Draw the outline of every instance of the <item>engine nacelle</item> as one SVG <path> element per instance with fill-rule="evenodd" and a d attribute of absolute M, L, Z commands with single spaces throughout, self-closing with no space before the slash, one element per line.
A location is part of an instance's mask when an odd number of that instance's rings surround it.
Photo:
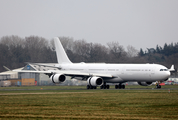
<path fill-rule="evenodd" d="M 144 86 L 148 86 L 152 84 L 152 82 L 138 82 L 139 85 Z"/>
<path fill-rule="evenodd" d="M 103 85 L 103 79 L 99 77 L 89 77 L 87 80 L 88 85 L 95 86 L 99 86 Z"/>
<path fill-rule="evenodd" d="M 54 74 L 50 77 L 50 81 L 51 79 L 53 83 L 60 83 L 65 81 L 66 79 L 65 75 L 59 74 Z"/>

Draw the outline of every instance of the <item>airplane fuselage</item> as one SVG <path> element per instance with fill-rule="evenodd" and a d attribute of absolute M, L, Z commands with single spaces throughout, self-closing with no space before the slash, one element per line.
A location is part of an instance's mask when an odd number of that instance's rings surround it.
<path fill-rule="evenodd" d="M 108 83 L 116 83 L 121 82 L 119 83 L 126 82 L 136 82 L 134 81 L 141 82 L 148 82 L 163 81 L 167 80 L 170 75 L 170 73 L 166 67 L 162 65 L 156 64 L 96 64 L 78 63 L 74 63 L 72 64 L 62 64 L 59 66 L 63 69 L 61 70 L 72 71 L 77 71 L 93 74 L 91 73 L 109 74 L 110 74 L 114 77 L 112 78 L 103 78 L 104 81 Z"/>

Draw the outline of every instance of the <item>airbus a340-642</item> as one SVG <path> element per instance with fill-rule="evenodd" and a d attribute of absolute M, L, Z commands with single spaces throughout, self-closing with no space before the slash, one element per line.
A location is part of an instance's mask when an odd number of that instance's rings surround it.
<path fill-rule="evenodd" d="M 110 86 L 106 83 L 116 83 L 115 88 L 118 89 L 124 89 L 125 87 L 126 86 L 122 83 L 129 82 L 138 82 L 139 85 L 146 86 L 150 85 L 154 82 L 158 81 L 162 82 L 168 80 L 168 79 L 170 75 L 170 71 L 174 71 L 174 65 L 172 65 L 170 69 L 169 69 L 162 65 L 156 64 L 112 64 L 98 63 L 83 63 L 85 62 L 77 63 L 72 63 L 69 59 L 58 37 L 54 37 L 54 41 L 56 49 L 56 53 L 58 62 L 55 66 L 51 66 L 58 68 L 58 70 L 38 71 L 33 71 L 25 70 L 19 72 L 30 72 L 43 73 L 49 75 L 50 80 L 54 83 L 60 83 L 65 81 L 66 80 L 66 76 L 70 76 L 71 78 L 75 78 L 79 80 L 86 80 L 88 84 L 86 89 L 96 89 L 98 85 L 102 89 L 109 89 Z M 160 88 L 160 84 L 156 87 Z"/>

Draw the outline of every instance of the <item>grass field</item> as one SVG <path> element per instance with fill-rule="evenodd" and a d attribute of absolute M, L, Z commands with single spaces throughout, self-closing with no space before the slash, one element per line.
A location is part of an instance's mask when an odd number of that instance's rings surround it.
<path fill-rule="evenodd" d="M 84 85 L 79 87 L 73 86 L 72 87 L 66 86 L 39 86 L 37 87 L 12 87 L 0 88 L 0 119 L 109 119 L 107 120 L 114 119 L 157 119 L 164 120 L 171 119 L 178 119 L 178 86 L 164 86 L 163 89 L 158 90 L 153 86 L 144 87 L 136 86 L 127 86 L 125 90 L 114 90 L 116 89 L 102 90 L 99 89 L 95 90 L 86 90 Z M 136 88 L 144 88 L 142 89 L 134 89 Z"/>

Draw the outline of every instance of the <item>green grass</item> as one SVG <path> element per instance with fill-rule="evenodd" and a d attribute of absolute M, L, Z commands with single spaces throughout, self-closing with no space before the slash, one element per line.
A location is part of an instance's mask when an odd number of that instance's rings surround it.
<path fill-rule="evenodd" d="M 56 85 L 53 89 L 49 88 L 52 86 L 40 86 L 38 90 L 30 90 L 29 91 L 30 87 L 23 87 L 23 91 L 17 90 L 0 90 L 0 119 L 109 119 L 135 119 L 158 119 L 162 120 L 173 119 L 178 119 L 178 86 L 165 86 L 164 85 L 165 89 L 149 89 L 155 87 L 150 85 L 148 89 L 133 89 L 117 90 L 113 89 L 107 90 L 85 90 L 85 86 L 74 87 L 64 86 L 57 86 L 61 88 L 57 90 Z M 170 94 L 167 90 L 171 88 L 175 88 L 170 90 Z M 130 88 L 134 88 L 137 86 L 130 86 Z M 138 85 L 137 88 L 141 88 Z"/>

